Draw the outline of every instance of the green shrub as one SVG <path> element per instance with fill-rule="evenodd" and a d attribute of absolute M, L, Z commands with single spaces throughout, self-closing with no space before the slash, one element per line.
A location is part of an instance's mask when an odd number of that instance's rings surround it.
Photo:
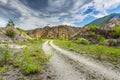
<path fill-rule="evenodd" d="M 6 46 L 5 46 L 2 48 L 0 48 L 0 66 L 4 66 L 10 59 L 10 50 L 7 44 Z"/>
<path fill-rule="evenodd" d="M 76 43 L 81 44 L 88 45 L 89 43 L 90 42 L 86 39 L 82 38 L 78 38 L 76 42 Z"/>
<path fill-rule="evenodd" d="M 7 25 L 7 26 L 11 26 L 14 27 L 15 25 L 13 21 L 11 20 L 10 19 Z"/>
<path fill-rule="evenodd" d="M 68 45 L 69 49 L 71 46 L 71 42 L 69 42 Z"/>
<path fill-rule="evenodd" d="M 26 75 L 27 75 L 38 72 L 40 70 L 40 66 L 37 64 L 27 64 L 23 66 L 22 69 Z"/>
<path fill-rule="evenodd" d="M 90 25 L 89 28 L 90 31 L 95 31 L 97 28 L 97 26 L 95 25 Z"/>
<path fill-rule="evenodd" d="M 120 27 L 116 27 L 118 28 L 115 28 L 114 36 L 118 38 L 119 36 L 120 38 Z"/>
<path fill-rule="evenodd" d="M 19 67 L 20 66 L 19 62 L 15 62 L 17 63 L 14 63 L 14 67 Z"/>
<path fill-rule="evenodd" d="M 31 51 L 29 48 L 25 48 L 24 52 L 25 50 L 25 54 L 22 54 L 22 59 L 20 65 L 21 63 L 20 68 L 24 74 L 25 73 L 27 75 L 38 72 L 41 68 L 41 64 L 39 63 L 43 63 L 41 61 L 41 59 L 38 53 L 32 52 Z M 18 64 L 19 64 L 19 63 L 18 62 Z"/>
<path fill-rule="evenodd" d="M 23 60 L 22 58 L 21 63 L 20 67 L 24 74 L 25 73 L 27 75 L 35 73 L 39 71 L 40 70 L 41 70 L 42 65 L 51 58 L 51 56 L 47 56 L 45 59 L 45 56 L 42 52 L 38 51 L 38 47 L 36 51 L 36 48 L 31 48 L 33 49 L 29 48 L 25 48 L 24 51 L 25 54 L 22 54 L 22 55 Z"/>
<path fill-rule="evenodd" d="M 13 64 L 14 67 L 20 67 L 22 63 L 23 59 L 23 54 L 21 53 L 17 54 L 19 53 L 15 54 L 12 56 Z"/>
<path fill-rule="evenodd" d="M 17 59 L 16 58 L 14 62 L 13 60 L 13 66 L 15 67 L 19 67 L 21 63 L 21 61 Z"/>
<path fill-rule="evenodd" d="M 0 67 L 0 73 L 3 73 L 7 68 L 8 70 L 8 66 L 4 65 L 6 66 Z"/>
<path fill-rule="evenodd" d="M 14 30 L 10 29 L 6 30 L 6 35 L 13 38 L 16 36 L 16 32 Z"/>
<path fill-rule="evenodd" d="M 101 36 L 97 38 L 100 44 L 104 44 L 105 40 L 106 39 L 102 36 Z"/>

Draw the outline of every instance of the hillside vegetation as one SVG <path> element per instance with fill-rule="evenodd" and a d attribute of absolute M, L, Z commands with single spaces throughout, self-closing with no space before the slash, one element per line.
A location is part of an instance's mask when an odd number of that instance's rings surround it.
<path fill-rule="evenodd" d="M 118 48 L 114 48 L 106 46 L 100 45 L 87 45 L 76 43 L 70 41 L 58 40 L 54 40 L 54 43 L 59 46 L 65 49 L 66 49 L 77 52 L 78 53 L 82 54 L 86 54 L 94 58 L 95 59 L 102 61 L 107 61 L 113 64 L 119 64 L 120 62 L 120 49 Z"/>
<path fill-rule="evenodd" d="M 13 79 L 10 78 L 10 80 L 14 79 L 15 80 L 27 79 L 25 78 L 28 77 L 28 79 L 39 79 L 42 77 L 40 75 L 39 78 L 36 77 L 37 73 L 38 75 L 43 69 L 43 64 L 44 66 L 46 62 L 48 62 L 51 57 L 51 55 L 46 56 L 42 50 L 41 47 L 43 42 L 45 41 L 41 40 L 37 40 L 39 41 L 30 40 L 32 41 L 25 42 L 21 42 L 16 44 L 16 45 L 25 46 L 22 48 L 17 48 L 15 47 L 11 48 L 10 45 L 5 45 L 7 46 L 0 47 L 0 57 L 1 55 L 0 61 L 1 65 L 0 63 L 0 79 L 4 79 L 3 80 L 6 78 L 4 77 L 16 76 L 11 78 Z M 32 75 L 35 77 L 30 77 Z M 9 75 L 4 75 L 7 74 Z M 35 73 L 36 75 L 34 75 Z"/>

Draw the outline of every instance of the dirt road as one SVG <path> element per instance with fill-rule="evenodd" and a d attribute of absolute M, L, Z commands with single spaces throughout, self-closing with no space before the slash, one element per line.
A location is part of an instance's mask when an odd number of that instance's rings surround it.
<path fill-rule="evenodd" d="M 120 80 L 120 73 L 118 72 L 116 72 L 107 67 L 106 67 L 99 63 L 94 61 L 89 58 L 87 58 L 76 53 L 62 49 L 57 46 L 51 41 L 46 41 L 43 45 L 42 47 L 46 55 L 53 54 L 53 56 L 50 61 L 49 65 L 49 69 L 52 71 L 50 73 L 57 76 L 51 77 L 55 80 Z"/>

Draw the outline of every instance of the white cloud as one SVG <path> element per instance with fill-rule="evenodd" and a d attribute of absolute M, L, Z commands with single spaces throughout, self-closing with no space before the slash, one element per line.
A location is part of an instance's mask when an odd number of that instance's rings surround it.
<path fill-rule="evenodd" d="M 8 0 L 0 0 L 0 3 L 7 4 Z"/>
<path fill-rule="evenodd" d="M 120 5 L 120 0 L 94 0 L 95 4 L 95 6 L 99 9 L 103 9 L 108 10 L 106 9 L 111 9 L 115 8 Z"/>
<path fill-rule="evenodd" d="M 52 9 L 62 8 L 63 5 L 64 7 L 64 5 L 66 1 L 67 0 L 49 0 L 48 3 L 48 4 L 51 9 L 54 8 Z"/>
<path fill-rule="evenodd" d="M 90 6 L 94 8 L 94 9 L 91 13 L 87 14 L 85 14 L 85 15 L 92 16 L 96 18 L 98 18 L 108 15 L 107 9 L 108 10 L 110 10 L 118 7 L 119 5 L 120 7 L 120 0 L 94 0 L 90 2 L 91 3 L 86 4 L 79 9 L 79 12 L 80 10 L 83 15 L 84 13 Z M 93 13 L 96 11 L 100 12 L 96 14 Z M 86 16 L 86 17 L 87 17 L 88 16 Z"/>
<path fill-rule="evenodd" d="M 12 8 L 18 11 L 21 15 L 22 16 L 18 17 L 18 26 L 19 26 L 24 29 L 31 29 L 39 27 L 43 27 L 47 25 L 47 24 L 54 25 L 66 24 L 71 25 L 75 25 L 72 23 L 78 22 L 82 22 L 86 17 L 90 16 L 94 16 L 96 18 L 102 17 L 108 14 L 107 11 L 107 10 L 115 8 L 119 6 L 120 4 L 120 0 L 70 0 L 72 1 L 72 5 L 70 5 L 70 1 L 68 0 L 49 0 L 48 5 L 46 9 L 47 10 L 51 12 L 53 12 L 53 14 L 45 13 L 40 11 L 36 11 L 30 8 L 22 3 L 18 0 L 0 0 L 1 3 L 0 4 L 9 4 L 4 6 L 10 6 L 10 8 Z M 90 13 L 88 14 L 84 14 L 84 12 L 90 7 L 88 6 L 93 6 L 94 10 Z M 61 21 L 57 18 L 62 18 L 60 17 L 64 18 L 63 21 Z M 100 13 L 96 14 L 92 13 L 95 11 L 97 11 Z M 56 13 L 56 11 L 61 11 L 60 13 Z M 62 10 L 66 9 L 64 8 L 67 8 L 66 11 L 62 11 Z M 6 12 L 3 12 L 7 14 L 8 14 L 7 10 Z M 43 17 L 45 16 L 50 16 L 48 17 Z M 6 23 L 3 21 L 3 22 L 1 21 L 2 23 Z M 43 16 L 40 16 L 41 15 Z"/>
<path fill-rule="evenodd" d="M 79 15 L 75 16 L 74 19 L 70 20 L 66 18 L 65 21 L 61 22 L 57 19 L 61 16 L 68 15 L 68 13 L 64 13 L 64 12 L 59 14 L 59 16 L 55 16 L 47 18 L 40 18 L 33 15 L 39 15 L 39 12 L 35 12 L 35 11 L 22 4 L 20 1 L 16 0 L 13 1 L 10 1 L 9 4 L 10 4 L 12 8 L 17 9 L 21 14 L 22 15 L 19 19 L 18 25 L 22 28 L 25 29 L 31 29 L 39 27 L 43 27 L 47 25 L 47 24 L 56 25 L 64 24 L 68 24 L 71 25 L 69 24 L 74 25 L 72 23 L 76 21 L 79 21 L 83 19 L 83 16 Z M 64 4 L 64 2 L 67 0 L 63 0 L 63 3 L 59 2 L 61 1 L 57 0 L 56 2 L 49 6 L 53 7 L 56 6 L 60 7 L 61 6 L 57 5 L 54 4 L 59 3 Z M 12 5 L 13 4 L 15 5 Z M 74 17 L 74 14 L 73 15 Z"/>
<path fill-rule="evenodd" d="M 2 27 L 6 26 L 7 23 L 6 20 L 5 20 L 1 18 L 0 19 L 0 27 Z"/>

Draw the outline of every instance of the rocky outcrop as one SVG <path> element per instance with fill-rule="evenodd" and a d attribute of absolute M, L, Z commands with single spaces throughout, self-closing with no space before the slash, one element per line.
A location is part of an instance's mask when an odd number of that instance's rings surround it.
<path fill-rule="evenodd" d="M 46 38 L 51 39 L 56 38 L 63 39 L 67 39 L 74 35 L 74 34 L 80 30 L 80 28 L 79 27 L 75 27 L 64 25 L 58 25 L 60 26 L 55 26 L 51 27 L 47 26 L 43 28 L 40 28 L 33 30 L 26 31 L 28 35 L 30 35 L 36 38 Z"/>
<path fill-rule="evenodd" d="M 103 24 L 104 25 L 101 25 L 100 29 L 104 30 L 108 30 L 112 28 L 114 28 L 120 26 L 120 19 L 116 19 L 118 20 L 112 20 L 108 22 Z"/>

